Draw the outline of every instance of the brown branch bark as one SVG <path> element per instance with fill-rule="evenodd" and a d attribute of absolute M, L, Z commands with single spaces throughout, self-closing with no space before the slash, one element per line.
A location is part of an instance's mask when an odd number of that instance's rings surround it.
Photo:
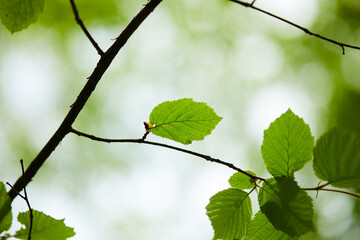
<path fill-rule="evenodd" d="M 17 192 L 19 192 L 30 182 L 37 172 L 55 149 L 64 138 L 71 130 L 71 126 L 81 111 L 100 80 L 120 50 L 131 36 L 141 24 L 149 15 L 163 0 L 150 0 L 144 7 L 132 20 L 117 38 L 113 44 L 101 57 L 91 75 L 72 106 L 70 110 L 61 124 L 54 134 L 43 148 L 32 161 L 26 170 L 23 177 L 20 177 L 13 186 L 8 193 L 12 200 L 18 195 Z"/>

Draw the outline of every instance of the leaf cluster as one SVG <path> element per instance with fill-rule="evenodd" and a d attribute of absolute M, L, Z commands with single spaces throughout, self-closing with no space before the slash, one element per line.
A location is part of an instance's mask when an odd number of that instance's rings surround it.
<path fill-rule="evenodd" d="M 341 188 L 350 188 L 359 189 L 360 177 L 360 139 L 356 134 L 335 129 L 331 129 L 318 139 L 314 148 L 314 140 L 309 126 L 289 109 L 272 123 L 264 132 L 264 137 L 261 149 L 262 156 L 267 169 L 273 178 L 264 180 L 257 177 L 254 173 L 247 171 L 252 177 L 239 172 L 230 177 L 229 182 L 231 188 L 222 191 L 214 195 L 207 206 L 207 214 L 215 231 L 214 239 L 232 240 L 237 239 L 297 239 L 304 234 L 315 229 L 313 200 L 305 190 L 324 190 L 325 186 L 330 185 Z M 313 189 L 302 189 L 297 184 L 294 173 L 302 169 L 312 158 L 314 154 L 313 167 L 315 173 L 325 184 Z M 255 189 L 259 189 L 258 200 L 260 210 L 251 220 L 251 201 L 249 196 Z M 248 194 L 244 189 L 252 189 Z"/>
<path fill-rule="evenodd" d="M 356 134 L 342 131 L 335 128 L 330 130 L 318 139 L 314 148 L 314 140 L 309 125 L 289 109 L 265 129 L 261 151 L 264 162 L 268 171 L 273 177 L 269 179 L 258 178 L 252 171 L 240 171 L 232 175 L 229 180 L 230 188 L 219 192 L 212 197 L 206 209 L 214 230 L 214 239 L 230 240 L 237 239 L 296 239 L 307 232 L 315 230 L 313 199 L 307 194 L 306 190 L 329 190 L 323 188 L 328 185 L 341 188 L 360 188 L 360 139 Z M 155 107 L 150 115 L 150 121 L 146 126 L 147 131 L 155 134 L 187 145 L 194 140 L 201 140 L 212 131 L 221 119 L 213 110 L 204 103 L 195 102 L 191 99 L 182 99 L 164 102 Z M 295 173 L 303 168 L 314 156 L 313 167 L 315 173 L 325 184 L 312 189 L 301 189 L 295 180 Z M 252 220 L 251 201 L 249 195 L 259 188 L 258 201 L 260 210 Z M 243 191 L 250 188 L 250 192 Z"/>
<path fill-rule="evenodd" d="M 297 239 L 302 235 L 315 229 L 313 199 L 307 194 L 306 190 L 324 190 L 325 186 L 330 185 L 341 188 L 354 188 L 359 189 L 360 175 L 360 139 L 356 134 L 335 129 L 331 129 L 318 139 L 314 148 L 314 140 L 309 125 L 305 123 L 303 119 L 296 115 L 289 109 L 272 123 L 264 132 L 264 137 L 261 151 L 264 162 L 269 172 L 274 177 L 267 179 L 260 178 L 250 171 L 244 171 L 228 163 L 194 152 L 183 150 L 183 151 L 236 169 L 238 172 L 232 175 L 229 180 L 230 188 L 219 192 L 210 198 L 210 203 L 206 206 L 207 214 L 212 224 L 215 233 L 214 239 L 232 240 L 237 239 Z M 184 144 L 189 144 L 195 140 L 201 140 L 212 132 L 221 119 L 206 103 L 196 102 L 189 98 L 179 99 L 180 100 L 162 102 L 151 111 L 149 123 L 145 123 L 146 133 L 142 139 L 136 140 L 120 140 L 116 142 L 132 142 L 145 143 L 146 136 L 150 133 Z M 57 220 L 38 211 L 34 210 L 33 239 L 67 239 L 75 234 L 72 228 L 66 227 L 63 220 Z M 312 189 L 301 189 L 295 180 L 295 172 L 301 170 L 314 156 L 313 167 L 315 173 L 325 184 Z M 0 186 L 0 231 L 4 232 L 10 228 L 12 220 L 11 207 L 11 201 L 7 194 L 3 182 Z M 30 223 L 29 218 L 29 212 L 19 214 L 18 221 L 26 227 L 18 230 L 13 237 L 24 239 L 28 236 Z M 251 192 L 258 192 L 258 203 L 261 210 L 253 217 L 250 196 Z M 172 149 L 181 149 L 171 146 Z M 169 145 L 155 144 L 165 146 Z"/>

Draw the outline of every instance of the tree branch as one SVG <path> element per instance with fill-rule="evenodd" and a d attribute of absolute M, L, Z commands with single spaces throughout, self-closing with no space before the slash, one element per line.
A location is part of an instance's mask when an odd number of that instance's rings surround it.
<path fill-rule="evenodd" d="M 265 181 L 265 179 L 260 177 L 255 176 L 237 167 L 231 163 L 223 161 L 219 159 L 213 158 L 210 156 L 206 155 L 196 152 L 166 144 L 155 142 L 145 140 L 145 138 L 144 137 L 140 139 L 112 139 L 102 138 L 92 135 L 78 131 L 74 129 L 71 129 L 71 132 L 79 136 L 83 137 L 88 138 L 95 141 L 110 143 L 135 143 L 153 145 L 174 150 L 185 153 L 202 158 L 208 161 L 217 163 L 228 167 L 232 169 L 242 173 L 253 179 L 258 180 Z"/>
<path fill-rule="evenodd" d="M 360 47 L 358 46 L 346 44 L 323 36 L 319 34 L 312 32 L 306 28 L 299 25 L 283 18 L 266 11 L 262 9 L 258 8 L 253 5 L 256 2 L 249 3 L 238 0 L 230 0 L 230 1 L 241 5 L 245 7 L 248 7 L 260 12 L 277 19 L 288 24 L 301 30 L 310 35 L 331 43 L 332 43 L 341 47 L 343 55 L 345 55 L 345 47 L 360 50 Z"/>
<path fill-rule="evenodd" d="M 90 34 L 82 21 L 80 17 L 75 3 L 74 0 L 70 0 L 71 5 L 75 18 L 76 22 L 79 24 L 83 31 L 94 47 L 97 51 L 100 56 L 103 56 L 104 54 L 103 50 L 101 49 L 97 43 Z"/>
<path fill-rule="evenodd" d="M 110 65 L 112 61 L 130 37 L 155 8 L 163 1 L 161 0 L 150 0 L 144 7 L 132 20 L 119 36 L 110 48 L 106 51 L 97 64 L 91 75 L 75 101 L 72 105 L 70 110 L 61 124 L 54 134 L 30 164 L 26 170 L 24 176 L 19 178 L 9 192 L 9 195 L 12 200 L 17 196 L 17 192 L 19 192 L 30 182 L 42 165 L 63 139 L 71 130 L 71 126 L 89 98 L 98 83 Z"/>
<path fill-rule="evenodd" d="M 355 193 L 345 191 L 336 189 L 330 189 L 324 188 L 323 184 L 322 186 L 320 186 L 312 188 L 301 188 L 302 190 L 311 191 L 327 191 L 341 193 L 352 196 L 356 198 L 360 199 L 360 195 Z"/>

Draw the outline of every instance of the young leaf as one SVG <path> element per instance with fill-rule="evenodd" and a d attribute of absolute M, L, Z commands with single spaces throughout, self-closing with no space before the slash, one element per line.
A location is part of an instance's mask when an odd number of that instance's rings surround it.
<path fill-rule="evenodd" d="M 44 4 L 45 0 L 0 0 L 0 15 L 3 25 L 12 33 L 23 30 L 33 23 L 36 22 L 39 15 L 44 10 Z"/>
<path fill-rule="evenodd" d="M 253 178 L 252 180 L 249 176 L 242 174 L 244 173 L 237 172 L 232 175 L 229 180 L 229 183 L 231 187 L 236 188 L 241 190 L 246 189 L 251 189 L 256 186 L 255 185 Z M 254 176 L 256 174 L 250 171 L 245 171 L 247 172 Z"/>
<path fill-rule="evenodd" d="M 211 132 L 222 118 L 216 115 L 213 109 L 209 107 L 206 103 L 196 102 L 189 98 L 185 98 L 173 101 L 167 101 L 160 104 L 153 109 L 150 115 L 150 123 L 154 126 L 150 129 L 152 133 L 158 136 L 166 138 L 185 144 L 189 144 L 194 140 L 203 140 L 205 136 L 211 133 Z"/>
<path fill-rule="evenodd" d="M 33 225 L 31 235 L 31 240 L 64 240 L 71 237 L 75 235 L 73 228 L 67 227 L 64 222 L 65 219 L 57 220 L 39 211 L 33 210 Z M 16 232 L 15 237 L 21 239 L 27 239 L 30 225 L 29 211 L 18 214 L 18 221 L 24 225 L 25 225 L 25 229 L 23 228 Z"/>
<path fill-rule="evenodd" d="M 11 203 L 10 197 L 8 195 L 5 186 L 3 182 L 0 182 L 0 233 L 9 230 L 12 224 L 12 220 Z"/>
<path fill-rule="evenodd" d="M 252 216 L 251 202 L 247 192 L 236 189 L 231 188 L 219 192 L 210 198 L 210 203 L 206 206 L 208 216 L 212 224 L 214 231 L 215 231 L 214 238 L 215 239 L 229 240 L 240 239 L 245 235 Z"/>
<path fill-rule="evenodd" d="M 343 132 L 335 128 L 327 132 L 319 138 L 314 149 L 314 157 L 313 168 L 316 175 L 319 179 L 330 182 L 334 187 L 351 188 L 360 188 L 360 138 L 355 133 Z"/>
<path fill-rule="evenodd" d="M 270 125 L 268 129 L 264 131 L 264 138 L 261 150 L 264 161 L 269 172 L 275 177 L 279 177 L 284 176 L 288 177 L 292 176 L 294 172 L 300 170 L 312 157 L 312 152 L 314 143 L 314 139 L 311 133 L 310 128 L 304 121 L 304 120 L 296 115 L 289 109 L 272 123 Z"/>
<path fill-rule="evenodd" d="M 305 191 L 300 189 L 295 181 L 291 178 L 282 177 L 282 178 L 269 179 L 264 182 L 259 194 L 258 199 L 261 211 L 264 213 L 275 228 L 291 236 L 299 236 L 314 229 L 313 224 L 313 207 L 312 200 Z"/>
<path fill-rule="evenodd" d="M 276 229 L 270 222 L 267 218 L 266 215 L 259 211 L 251 222 L 247 233 L 244 239 L 247 240 L 256 240 L 260 239 L 273 240 L 295 240 L 299 238 L 297 237 L 292 237 L 288 235 L 283 232 Z"/>

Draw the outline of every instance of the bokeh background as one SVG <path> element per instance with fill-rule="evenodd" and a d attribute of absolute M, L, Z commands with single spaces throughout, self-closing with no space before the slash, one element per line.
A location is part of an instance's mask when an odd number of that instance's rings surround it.
<path fill-rule="evenodd" d="M 309 36 L 297 29 L 247 8 L 224 0 L 164 0 L 126 44 L 112 64 L 73 126 L 81 131 L 107 138 L 139 138 L 144 134 L 143 121 L 147 121 L 152 108 L 163 101 L 189 97 L 209 104 L 223 119 L 212 133 L 203 140 L 185 147 L 227 161 L 245 170 L 250 169 L 259 176 L 269 177 L 262 160 L 260 150 L 264 129 L 289 108 L 304 119 L 310 126 L 315 139 L 332 126 L 337 125 L 360 132 L 360 51 L 347 49 L 344 56 L 340 47 Z M 201 240 L 212 239 L 213 232 L 205 210 L 210 197 L 219 191 L 229 187 L 227 180 L 235 172 L 223 166 L 181 153 L 152 146 L 133 144 L 109 144 L 94 142 L 70 134 L 64 139 L 27 187 L 32 207 L 59 219 L 65 218 L 65 223 L 75 228 L 76 240 L 119 239 L 137 240 L 142 239 L 175 240 L 194 239 Z M 1 25 L 0 34 L 0 180 L 14 183 L 21 173 L 19 160 L 24 159 L 26 167 L 58 127 L 100 58 L 74 20 L 68 0 L 46 1 L 45 9 L 37 24 L 24 31 L 12 35 Z M 256 5 L 330 38 L 360 46 L 360 2 L 355 0 L 314 1 L 310 0 L 270 1 L 257 0 Z M 360 202 L 346 195 L 323 192 L 308 192 L 315 199 L 317 232 L 305 235 L 301 239 L 357 239 L 360 233 Z M 79 12 L 89 30 L 102 48 L 106 50 L 121 31 L 146 2 L 146 0 L 77 0 Z M 311 161 L 296 176 L 301 187 L 315 187 L 318 181 L 312 172 Z M 27 209 L 24 201 L 18 197 L 13 204 L 14 215 Z M 148 139 L 184 147 L 152 135 Z M 255 193 L 253 200 L 253 213 L 258 209 Z M 13 223 L 12 232 L 19 228 L 19 224 Z"/>

